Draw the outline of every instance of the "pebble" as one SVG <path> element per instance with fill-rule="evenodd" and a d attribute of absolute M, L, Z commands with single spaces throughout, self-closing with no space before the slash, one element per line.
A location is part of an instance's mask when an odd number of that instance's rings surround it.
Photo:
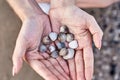
<path fill-rule="evenodd" d="M 56 46 L 50 45 L 49 47 L 49 51 L 52 52 L 56 50 L 55 47 Z"/>
<path fill-rule="evenodd" d="M 68 44 L 70 48 L 75 49 L 78 47 L 78 43 L 77 40 L 74 40 L 72 41 Z"/>
<path fill-rule="evenodd" d="M 58 51 L 54 51 L 51 53 L 51 57 L 56 58 L 59 56 L 58 53 Z"/>
<path fill-rule="evenodd" d="M 64 42 L 56 42 L 56 45 L 58 49 L 61 49 L 66 47 Z"/>
<path fill-rule="evenodd" d="M 66 34 L 61 32 L 60 34 L 59 32 L 58 39 L 59 41 L 64 42 L 66 41 Z"/>
<path fill-rule="evenodd" d="M 70 33 L 66 35 L 66 41 L 69 42 L 73 41 L 74 37 L 75 36 L 71 33 Z"/>
<path fill-rule="evenodd" d="M 72 59 L 73 58 L 75 53 L 74 49 L 69 48 L 68 50 L 68 54 L 64 56 L 63 55 L 63 59 L 68 60 L 68 59 Z"/>
<path fill-rule="evenodd" d="M 42 53 L 47 51 L 47 47 L 46 46 L 42 44 L 40 47 L 40 52 L 42 52 Z"/>
<path fill-rule="evenodd" d="M 50 39 L 53 41 L 55 41 L 57 38 L 57 33 L 53 32 L 52 31 L 49 35 Z"/>
<path fill-rule="evenodd" d="M 51 41 L 49 37 L 47 36 L 45 36 L 45 38 L 44 36 L 42 40 L 43 44 L 47 45 L 51 43 Z"/>
<path fill-rule="evenodd" d="M 59 53 L 60 56 L 65 56 L 67 54 L 68 50 L 66 48 L 62 48 Z"/>
<path fill-rule="evenodd" d="M 69 32 L 69 30 L 67 26 L 65 25 L 64 25 L 60 27 L 60 32 L 67 33 Z"/>

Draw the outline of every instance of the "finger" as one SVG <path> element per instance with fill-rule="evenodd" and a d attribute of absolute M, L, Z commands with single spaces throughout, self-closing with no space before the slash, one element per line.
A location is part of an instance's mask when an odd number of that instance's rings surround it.
<path fill-rule="evenodd" d="M 72 80 L 76 80 L 76 73 L 75 62 L 74 58 L 69 60 L 68 61 L 69 68 L 70 72 L 70 75 Z"/>
<path fill-rule="evenodd" d="M 27 44 L 23 42 L 26 42 L 22 39 L 18 38 L 16 44 L 13 55 L 12 59 L 13 63 L 13 71 L 12 72 L 13 76 L 19 72 L 22 67 L 23 59 L 24 53 L 25 55 L 26 48 L 25 44 Z"/>
<path fill-rule="evenodd" d="M 99 26 L 94 18 L 95 17 L 91 17 L 91 19 L 88 19 L 88 24 L 87 25 L 89 29 L 89 30 L 93 36 L 93 40 L 95 44 L 95 45 L 99 50 L 101 47 L 101 46 L 103 34 L 102 30 L 100 28 L 100 26 Z"/>
<path fill-rule="evenodd" d="M 67 75 L 71 74 L 69 73 L 69 69 L 67 63 L 63 58 L 59 57 L 57 58 L 56 58 L 58 62 L 61 66 Z"/>
<path fill-rule="evenodd" d="M 28 61 L 31 67 L 41 76 L 46 80 L 58 80 L 58 79 L 46 66 L 41 62 L 37 60 L 30 60 Z"/>
<path fill-rule="evenodd" d="M 47 59 L 51 56 L 47 53 L 38 53 L 44 57 L 44 59 Z"/>
<path fill-rule="evenodd" d="M 76 68 L 77 80 L 85 80 L 84 67 L 84 65 L 83 54 L 82 50 L 80 50 L 76 52 L 75 59 Z"/>
<path fill-rule="evenodd" d="M 50 62 L 46 60 L 42 60 L 42 61 L 51 72 L 55 75 L 57 75 L 55 76 L 59 78 L 57 79 L 63 80 L 67 80 L 56 70 Z"/>
<path fill-rule="evenodd" d="M 93 75 L 93 71 L 94 63 L 93 51 L 91 46 L 87 47 L 86 46 L 83 50 L 83 52 L 84 56 L 83 54 L 85 68 L 85 76 L 86 80 L 91 80 Z"/>
<path fill-rule="evenodd" d="M 69 76 L 66 74 L 56 59 L 50 58 L 49 60 L 51 63 L 55 68 L 59 73 L 60 71 L 60 74 L 66 78 L 68 80 L 70 80 Z"/>

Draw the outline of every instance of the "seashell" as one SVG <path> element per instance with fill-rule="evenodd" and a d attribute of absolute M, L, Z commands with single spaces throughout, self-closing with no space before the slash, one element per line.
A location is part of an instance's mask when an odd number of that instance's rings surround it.
<path fill-rule="evenodd" d="M 69 32 L 69 30 L 67 26 L 65 25 L 64 25 L 60 27 L 60 32 L 67 33 Z"/>
<path fill-rule="evenodd" d="M 62 42 L 65 42 L 66 40 L 66 34 L 61 32 L 61 33 L 58 34 L 58 40 Z"/>
<path fill-rule="evenodd" d="M 68 60 L 68 59 L 72 59 L 73 58 L 75 53 L 74 49 L 69 48 L 68 51 L 67 55 L 63 56 L 63 59 Z"/>
<path fill-rule="evenodd" d="M 66 41 L 69 42 L 73 41 L 74 40 L 74 36 L 71 32 L 70 34 L 67 34 L 66 37 Z"/>
<path fill-rule="evenodd" d="M 49 47 L 49 51 L 52 52 L 56 50 L 55 47 L 56 46 L 50 45 Z"/>
<path fill-rule="evenodd" d="M 42 40 L 43 44 L 47 45 L 51 43 L 51 41 L 49 37 L 47 36 L 45 36 L 45 38 L 44 36 Z"/>
<path fill-rule="evenodd" d="M 62 48 L 59 53 L 60 56 L 65 56 L 67 54 L 68 50 L 66 48 Z"/>
<path fill-rule="evenodd" d="M 72 41 L 68 44 L 70 48 L 74 49 L 78 47 L 78 43 L 77 40 L 74 40 Z"/>
<path fill-rule="evenodd" d="M 47 47 L 46 46 L 42 44 L 42 46 L 41 44 L 39 50 L 40 48 L 40 52 L 42 52 L 42 53 L 47 51 Z"/>
<path fill-rule="evenodd" d="M 49 38 L 53 41 L 55 41 L 57 38 L 57 33 L 53 32 L 52 31 L 49 35 Z"/>
<path fill-rule="evenodd" d="M 64 42 L 56 42 L 56 45 L 58 49 L 61 49 L 66 47 Z"/>
<path fill-rule="evenodd" d="M 58 51 L 54 51 L 51 53 L 51 57 L 56 58 L 59 56 L 58 53 Z"/>

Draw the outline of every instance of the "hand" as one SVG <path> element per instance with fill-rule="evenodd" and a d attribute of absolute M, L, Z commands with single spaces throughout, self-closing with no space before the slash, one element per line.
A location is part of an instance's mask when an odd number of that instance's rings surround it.
<path fill-rule="evenodd" d="M 53 59 L 48 57 L 50 56 L 46 53 L 42 54 L 38 52 L 38 47 L 39 47 L 42 36 L 48 35 L 51 30 L 49 20 L 47 16 L 45 15 L 38 15 L 35 17 L 29 18 L 24 21 L 23 20 L 23 24 L 21 30 L 17 39 L 17 40 L 13 56 L 13 75 L 17 74 L 20 70 L 22 66 L 23 60 L 23 58 L 27 61 L 34 70 L 40 75 L 47 80 L 59 80 L 57 79 L 64 80 L 69 80 L 69 76 L 68 75 L 69 73 L 67 65 L 64 60 L 60 58 L 56 59 Z M 45 58 L 49 58 L 50 59 L 47 59 Z M 64 65 L 64 69 L 63 67 Z"/>
<path fill-rule="evenodd" d="M 52 7 L 49 13 L 52 25 L 52 27 L 53 31 L 58 32 L 59 32 L 59 27 L 62 25 L 67 25 L 69 27 L 70 31 L 71 32 L 76 36 L 74 37 L 78 40 L 79 48 L 77 50 L 75 57 L 75 59 L 69 60 L 68 61 L 70 70 L 70 74 L 72 78 L 72 80 L 91 80 L 92 78 L 93 72 L 93 68 L 94 64 L 93 66 L 94 59 L 93 57 L 92 44 L 90 32 L 92 34 L 94 43 L 95 43 L 95 45 L 99 50 L 101 47 L 101 42 L 103 34 L 102 30 L 100 28 L 94 18 L 94 17 L 88 14 L 82 10 L 77 7 L 73 5 L 74 6 L 56 7 Z"/>

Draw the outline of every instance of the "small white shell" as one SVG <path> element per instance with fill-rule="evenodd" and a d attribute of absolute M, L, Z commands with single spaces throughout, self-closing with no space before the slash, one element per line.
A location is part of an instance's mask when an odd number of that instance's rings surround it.
<path fill-rule="evenodd" d="M 58 40 L 62 42 L 65 42 L 66 40 L 66 34 L 61 32 L 61 33 L 58 34 Z"/>
<path fill-rule="evenodd" d="M 57 33 L 53 32 L 52 31 L 49 35 L 50 39 L 53 41 L 55 41 L 57 38 Z"/>
<path fill-rule="evenodd" d="M 68 50 L 66 48 L 62 48 L 59 53 L 60 56 L 65 56 L 67 54 Z"/>
<path fill-rule="evenodd" d="M 64 56 L 63 55 L 63 59 L 67 59 L 65 60 L 72 59 L 73 58 L 75 53 L 74 49 L 70 49 L 69 47 L 68 52 L 68 54 Z"/>
<path fill-rule="evenodd" d="M 70 42 L 74 40 L 74 35 L 70 33 L 70 34 L 65 35 L 67 36 L 66 39 L 67 42 Z"/>
<path fill-rule="evenodd" d="M 69 30 L 67 26 L 65 25 L 64 25 L 60 27 L 60 32 L 67 33 L 69 32 Z"/>
<path fill-rule="evenodd" d="M 58 51 L 54 51 L 51 53 L 51 57 L 56 58 L 59 56 L 58 53 Z"/>
<path fill-rule="evenodd" d="M 51 41 L 49 37 L 47 36 L 45 36 L 45 38 L 44 36 L 42 40 L 43 44 L 45 44 L 46 45 L 51 43 Z"/>
<path fill-rule="evenodd" d="M 64 42 L 56 42 L 56 45 L 58 49 L 61 49 L 66 47 Z"/>
<path fill-rule="evenodd" d="M 42 53 L 47 51 L 47 47 L 46 46 L 42 44 L 42 46 L 41 44 L 39 50 L 40 48 L 40 52 L 42 52 Z"/>
<path fill-rule="evenodd" d="M 75 49 L 78 47 L 78 43 L 77 40 L 74 40 L 72 41 L 68 44 L 70 48 Z"/>
<path fill-rule="evenodd" d="M 50 45 L 49 47 L 49 51 L 52 52 L 56 50 L 55 47 L 56 46 Z"/>

